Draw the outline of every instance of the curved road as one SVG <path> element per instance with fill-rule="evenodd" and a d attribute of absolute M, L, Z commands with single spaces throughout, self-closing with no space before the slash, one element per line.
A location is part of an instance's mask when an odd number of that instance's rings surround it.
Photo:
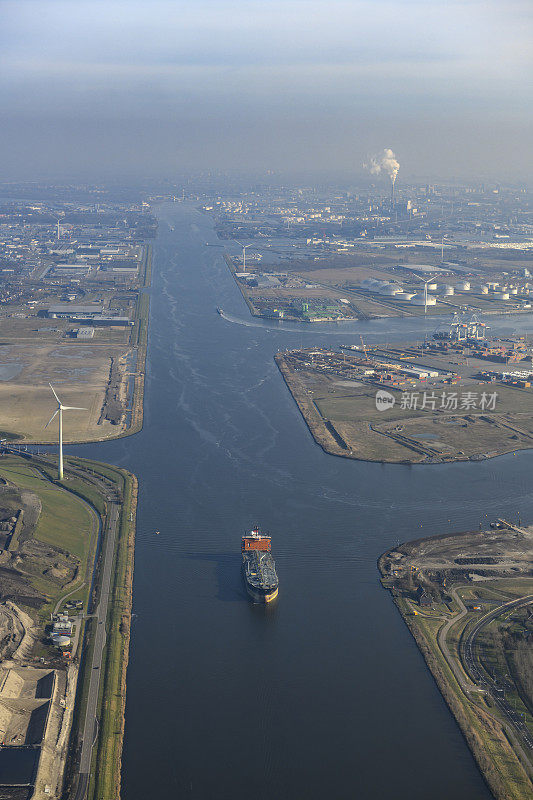
<path fill-rule="evenodd" d="M 495 686 L 482 674 L 476 662 L 474 649 L 476 639 L 481 630 L 507 610 L 514 610 L 533 603 L 533 594 L 518 599 L 504 603 L 486 614 L 477 622 L 464 640 L 460 644 L 460 652 L 461 660 L 474 682 L 488 690 L 506 720 L 515 730 L 519 735 L 521 740 L 530 752 L 533 748 L 533 736 L 521 716 L 510 705 L 503 695 L 499 696 L 494 690 Z"/>

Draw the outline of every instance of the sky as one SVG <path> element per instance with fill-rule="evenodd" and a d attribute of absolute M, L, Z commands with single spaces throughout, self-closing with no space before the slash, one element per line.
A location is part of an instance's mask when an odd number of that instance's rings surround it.
<path fill-rule="evenodd" d="M 400 177 L 420 176 L 533 183 L 532 135 L 533 111 L 533 3 L 529 0 L 241 0 L 105 0 L 0 0 L 0 180 L 173 178 L 184 171 L 225 170 L 259 174 L 266 171 L 285 174 L 302 172 L 358 178 L 368 158 L 389 146 L 400 161 Z"/>

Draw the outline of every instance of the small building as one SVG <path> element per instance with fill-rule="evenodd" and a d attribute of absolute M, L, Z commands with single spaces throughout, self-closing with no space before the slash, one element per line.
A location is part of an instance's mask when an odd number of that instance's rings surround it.
<path fill-rule="evenodd" d="M 95 327 L 80 327 L 74 331 L 75 338 L 80 339 L 90 339 L 94 337 L 95 331 Z"/>
<path fill-rule="evenodd" d="M 418 602 L 421 607 L 427 607 L 432 605 L 432 599 L 430 594 L 421 586 L 419 586 L 416 593 Z"/>
<path fill-rule="evenodd" d="M 69 621 L 58 621 L 54 623 L 52 633 L 53 636 L 60 635 L 70 635 L 72 632 L 72 623 Z"/>

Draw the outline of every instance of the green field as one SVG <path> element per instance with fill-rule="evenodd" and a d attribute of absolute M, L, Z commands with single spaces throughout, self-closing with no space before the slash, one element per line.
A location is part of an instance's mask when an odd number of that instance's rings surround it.
<path fill-rule="evenodd" d="M 0 476 L 14 483 L 21 488 L 31 489 L 41 499 L 42 509 L 34 536 L 42 541 L 67 550 L 79 558 L 82 565 L 86 566 L 94 524 L 94 518 L 86 504 L 74 495 L 54 485 L 29 463 L 15 457 L 7 456 L 0 461 Z"/>

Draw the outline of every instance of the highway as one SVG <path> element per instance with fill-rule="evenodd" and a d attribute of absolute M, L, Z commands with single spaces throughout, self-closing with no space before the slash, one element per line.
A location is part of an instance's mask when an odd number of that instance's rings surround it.
<path fill-rule="evenodd" d="M 65 475 L 75 475 L 97 487 L 106 500 L 107 508 L 107 523 L 104 529 L 103 548 L 101 555 L 101 569 L 99 585 L 99 603 L 92 615 L 96 622 L 96 630 L 94 634 L 94 646 L 90 668 L 88 694 L 84 720 L 80 723 L 81 737 L 81 749 L 77 784 L 72 800 L 84 800 L 88 789 L 93 749 L 96 743 L 98 734 L 97 706 L 102 675 L 102 665 L 106 640 L 106 623 L 111 593 L 115 551 L 122 498 L 117 496 L 115 485 L 103 477 L 83 468 L 65 464 Z M 45 456 L 36 456 L 28 451 L 19 454 L 33 462 L 49 466 L 54 462 Z M 5 450 L 17 452 L 16 448 L 4 445 Z"/>
<path fill-rule="evenodd" d="M 475 655 L 475 642 L 478 635 L 483 628 L 506 611 L 520 608 L 533 603 L 533 594 L 513 601 L 506 602 L 484 615 L 474 626 L 466 638 L 461 642 L 460 649 L 461 660 L 470 676 L 477 686 L 482 687 L 489 692 L 505 719 L 519 735 L 520 739 L 528 751 L 533 750 L 533 736 L 520 714 L 516 712 L 506 699 L 504 693 L 500 694 L 496 681 L 491 681 L 482 671 L 477 663 Z"/>

